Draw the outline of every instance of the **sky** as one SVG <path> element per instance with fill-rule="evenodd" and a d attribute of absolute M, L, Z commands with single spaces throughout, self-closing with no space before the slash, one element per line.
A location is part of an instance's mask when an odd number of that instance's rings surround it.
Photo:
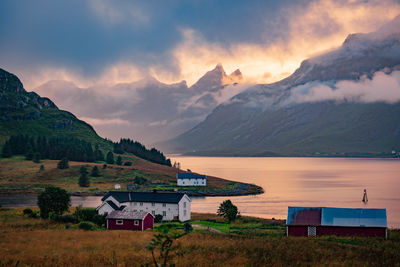
<path fill-rule="evenodd" d="M 239 68 L 247 82 L 268 83 L 282 79 L 298 68 L 302 60 L 339 46 L 349 33 L 374 31 L 400 13 L 400 1 L 390 0 L 341 0 L 263 1 L 181 0 L 161 1 L 81 0 L 57 1 L 49 0 L 1 0 L 0 5 L 0 67 L 17 75 L 29 91 L 50 80 L 67 80 L 83 88 L 99 84 L 111 84 L 135 81 L 150 75 L 167 84 L 186 80 L 189 86 L 220 62 L 228 73 Z"/>

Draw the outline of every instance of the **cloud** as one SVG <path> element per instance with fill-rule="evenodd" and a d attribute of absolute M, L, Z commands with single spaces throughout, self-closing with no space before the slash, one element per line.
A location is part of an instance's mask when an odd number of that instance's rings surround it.
<path fill-rule="evenodd" d="M 90 0 L 89 2 L 90 6 L 99 19 L 103 22 L 108 25 L 112 25 L 124 23 L 129 23 L 135 26 L 141 25 L 146 25 L 150 19 L 148 15 L 144 10 L 137 2 L 135 3 L 127 1 L 112 0 Z"/>
<path fill-rule="evenodd" d="M 79 119 L 84 121 L 94 126 L 114 125 L 131 125 L 131 123 L 129 121 L 116 118 L 112 119 L 104 119 L 85 117 L 80 117 Z"/>
<path fill-rule="evenodd" d="M 375 30 L 384 23 L 389 21 L 400 13 L 400 2 L 387 0 L 357 1 L 345 1 L 322 0 L 314 1 L 307 5 L 290 5 L 286 8 L 279 10 L 281 20 L 286 21 L 286 25 L 275 22 L 280 21 L 279 17 L 270 22 L 267 18 L 260 22 L 267 29 L 258 33 L 263 36 L 264 43 L 240 42 L 228 44 L 208 40 L 197 30 L 190 28 L 181 28 L 183 38 L 182 42 L 176 45 L 172 52 L 175 62 L 180 72 L 172 74 L 165 71 L 158 74 L 157 78 L 162 81 L 171 82 L 181 79 L 185 79 L 189 85 L 193 84 L 200 76 L 220 61 L 229 73 L 239 67 L 247 81 L 262 83 L 269 83 L 282 79 L 297 68 L 302 60 L 340 46 L 348 34 L 359 32 L 370 32 Z M 281 30 L 279 38 L 269 38 L 270 33 Z M 277 27 L 271 30 L 267 27 Z"/>
<path fill-rule="evenodd" d="M 364 76 L 358 81 L 343 80 L 331 85 L 325 83 L 313 82 L 302 85 L 292 88 L 290 97 L 285 101 L 284 105 L 295 103 L 316 102 L 331 100 L 340 102 L 345 101 L 366 103 L 377 102 L 384 102 L 392 104 L 400 101 L 400 71 L 395 71 L 389 74 L 382 71 L 379 71 L 370 79 Z"/>

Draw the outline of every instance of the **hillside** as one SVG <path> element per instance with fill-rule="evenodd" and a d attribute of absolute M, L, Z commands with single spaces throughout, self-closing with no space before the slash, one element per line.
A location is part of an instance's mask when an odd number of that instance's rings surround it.
<path fill-rule="evenodd" d="M 57 107 L 50 99 L 41 97 L 34 92 L 27 92 L 24 88 L 18 77 L 0 68 L 0 146 L 12 135 L 23 134 L 34 136 L 40 135 L 50 137 L 54 136 L 61 137 L 71 136 L 96 144 L 104 148 L 111 148 L 111 143 L 100 137 L 89 124 L 76 118 L 74 115 L 69 112 L 58 109 Z"/>
<path fill-rule="evenodd" d="M 69 161 L 70 168 L 61 170 L 57 168 L 58 160 L 43 160 L 39 163 L 28 161 L 22 156 L 15 156 L 11 158 L 0 158 L 0 193 L 37 193 L 42 191 L 46 186 L 51 185 L 61 187 L 67 190 L 70 194 L 87 195 L 104 195 L 107 191 L 114 190 L 114 184 L 121 184 L 121 190 L 126 190 L 128 184 L 137 186 L 133 191 L 153 191 L 154 189 L 163 191 L 172 191 L 176 190 L 187 193 L 190 195 L 207 195 L 212 196 L 258 194 L 263 192 L 261 187 L 251 184 L 236 182 L 210 176 L 207 177 L 207 187 L 177 187 L 176 182 L 176 175 L 177 169 L 163 165 L 152 163 L 132 155 L 122 155 L 123 162 L 129 161 L 132 162 L 132 166 L 122 166 L 114 164 L 107 164 L 106 168 L 103 163 L 97 163 L 79 162 Z M 90 185 L 89 187 L 79 187 L 78 182 L 80 174 L 80 169 L 84 165 L 89 173 Z M 90 172 L 94 166 L 98 166 L 100 175 L 99 177 L 94 177 L 90 176 Z M 41 165 L 43 165 L 43 170 L 39 170 Z"/>
<path fill-rule="evenodd" d="M 292 75 L 282 81 L 265 85 L 261 84 L 247 89 L 219 106 L 202 122 L 187 132 L 159 145 L 164 151 L 205 155 L 277 155 L 382 156 L 390 156 L 392 150 L 400 151 L 400 16 L 375 32 L 367 34 L 353 34 L 348 36 L 342 46 L 332 51 L 304 61 Z"/>

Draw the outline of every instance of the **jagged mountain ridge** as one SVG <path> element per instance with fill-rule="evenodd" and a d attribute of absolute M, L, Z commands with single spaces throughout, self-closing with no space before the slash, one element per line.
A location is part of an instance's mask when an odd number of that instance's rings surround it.
<path fill-rule="evenodd" d="M 333 155 L 354 152 L 367 154 L 385 152 L 400 148 L 400 103 L 390 104 L 380 101 L 365 103 L 345 99 L 341 101 L 329 100 L 300 103 L 293 100 L 297 88 L 310 87 L 316 84 L 337 90 L 336 86 L 342 81 L 364 82 L 373 78 L 378 70 L 389 75 L 400 70 L 400 16 L 373 33 L 349 35 L 340 48 L 304 61 L 298 69 L 287 78 L 272 84 L 254 86 L 235 96 L 229 101 L 218 106 L 204 121 L 185 133 L 169 141 L 160 144 L 164 151 L 185 153 L 214 154 L 262 154 L 311 155 L 323 152 Z"/>
<path fill-rule="evenodd" d="M 34 90 L 50 97 L 61 107 L 72 111 L 80 117 L 90 122 L 96 123 L 95 128 L 103 134 L 117 140 L 122 136 L 128 136 L 134 139 L 142 140 L 145 144 L 150 145 L 155 141 L 168 139 L 189 129 L 204 119 L 222 100 L 227 99 L 238 92 L 239 83 L 244 79 L 239 69 L 235 71 L 228 76 L 220 63 L 214 69 L 208 72 L 189 88 L 185 81 L 173 84 L 165 84 L 152 77 L 147 77 L 139 81 L 108 86 L 98 85 L 87 88 L 80 88 L 69 82 L 61 81 L 49 81 Z"/>

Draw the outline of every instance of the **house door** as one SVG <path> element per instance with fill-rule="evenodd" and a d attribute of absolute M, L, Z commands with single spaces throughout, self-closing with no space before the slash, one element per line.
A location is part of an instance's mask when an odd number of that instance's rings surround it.
<path fill-rule="evenodd" d="M 316 226 L 308 226 L 308 236 L 316 236 Z"/>

